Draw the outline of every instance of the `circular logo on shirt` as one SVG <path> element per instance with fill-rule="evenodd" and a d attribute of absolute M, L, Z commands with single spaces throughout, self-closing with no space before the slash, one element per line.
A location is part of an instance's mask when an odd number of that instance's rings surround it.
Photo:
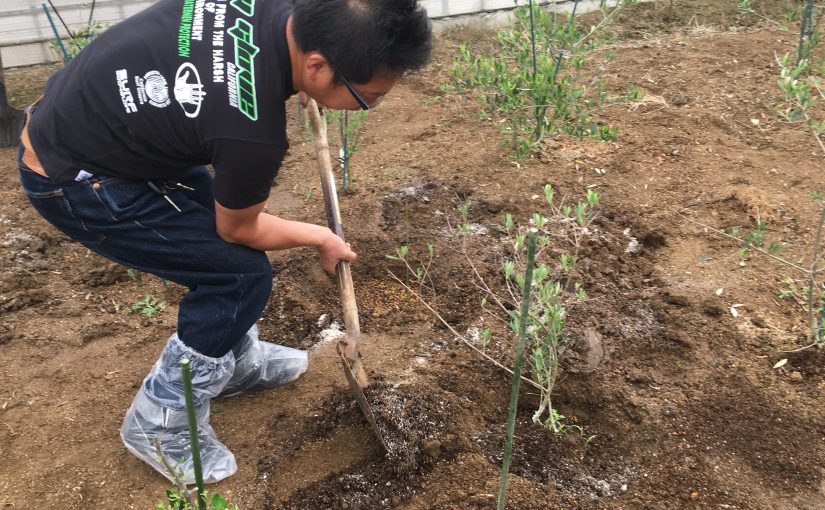
<path fill-rule="evenodd" d="M 157 71 L 150 71 L 144 75 L 144 90 L 149 103 L 156 107 L 167 107 L 170 103 L 168 87 L 166 79 Z"/>

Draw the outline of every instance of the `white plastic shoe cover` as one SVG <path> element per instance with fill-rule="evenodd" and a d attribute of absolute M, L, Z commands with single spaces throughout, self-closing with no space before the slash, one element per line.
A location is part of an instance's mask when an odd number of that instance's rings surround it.
<path fill-rule="evenodd" d="M 243 393 L 249 393 L 271 388 L 288 383 L 296 379 L 308 369 L 308 359 L 306 351 L 291 348 L 259 340 L 259 330 L 254 324 L 241 341 L 233 349 L 236 361 L 234 374 L 220 395 L 222 397 L 234 396 Z"/>
<path fill-rule="evenodd" d="M 189 358 L 190 364 L 204 483 L 217 482 L 236 473 L 237 467 L 234 455 L 217 438 L 213 429 L 209 424 L 209 401 L 221 392 L 231 377 L 235 367 L 235 358 L 231 351 L 221 358 L 209 358 L 188 347 L 174 334 L 147 377 L 128 411 L 121 429 L 121 437 L 125 445 L 131 452 L 170 480 L 175 481 L 159 459 L 153 440 L 158 436 L 165 457 L 178 473 L 182 470 L 186 484 L 195 483 L 194 473 L 180 362 L 181 358 Z"/>

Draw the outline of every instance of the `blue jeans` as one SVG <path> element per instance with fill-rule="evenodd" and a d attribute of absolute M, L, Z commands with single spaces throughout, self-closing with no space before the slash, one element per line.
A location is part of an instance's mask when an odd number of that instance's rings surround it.
<path fill-rule="evenodd" d="M 204 166 L 192 168 L 179 182 L 195 190 L 191 191 L 176 189 L 169 191 L 169 196 L 179 208 L 179 212 L 161 196 L 151 190 L 146 181 L 96 176 L 65 184 L 57 184 L 31 170 L 18 158 L 21 185 L 35 209 L 59 230 L 96 253 L 120 264 L 188 287 L 189 291 L 179 304 L 178 336 L 186 345 L 207 356 L 220 357 L 229 352 L 258 319 L 268 300 L 272 285 L 272 267 L 265 253 L 248 247 L 227 243 L 216 232 L 213 197 L 211 193 L 212 177 Z"/>

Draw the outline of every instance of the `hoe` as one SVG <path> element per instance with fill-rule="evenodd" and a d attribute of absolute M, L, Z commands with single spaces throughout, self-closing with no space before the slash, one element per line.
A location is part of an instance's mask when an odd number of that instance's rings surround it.
<path fill-rule="evenodd" d="M 351 391 L 385 451 L 387 450 L 387 445 L 380 432 L 373 411 L 363 391 L 369 384 L 359 351 L 360 329 L 358 312 L 349 261 L 339 261 L 336 267 L 336 271 L 343 311 L 343 318 L 346 334 L 336 345 L 336 349 L 342 363 L 345 375 Z M 306 107 L 308 112 L 314 134 L 318 167 L 323 191 L 326 214 L 329 228 L 344 240 L 344 235 L 331 161 L 327 136 L 326 122 L 315 101 L 310 99 Z"/>

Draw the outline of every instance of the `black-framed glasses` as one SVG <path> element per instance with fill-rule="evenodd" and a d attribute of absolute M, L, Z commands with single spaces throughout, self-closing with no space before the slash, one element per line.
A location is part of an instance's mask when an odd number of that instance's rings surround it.
<path fill-rule="evenodd" d="M 357 93 L 349 81 L 340 73 L 337 74 L 350 93 L 359 105 L 362 110 L 370 110 L 371 108 L 369 104 Z M 373 107 L 379 103 L 383 100 L 384 94 L 381 94 L 376 97 Z"/>
<path fill-rule="evenodd" d="M 369 110 L 370 106 L 367 104 L 355 90 L 350 83 L 342 74 L 338 73 L 339 77 L 355 100 L 358 103 L 362 110 Z"/>

